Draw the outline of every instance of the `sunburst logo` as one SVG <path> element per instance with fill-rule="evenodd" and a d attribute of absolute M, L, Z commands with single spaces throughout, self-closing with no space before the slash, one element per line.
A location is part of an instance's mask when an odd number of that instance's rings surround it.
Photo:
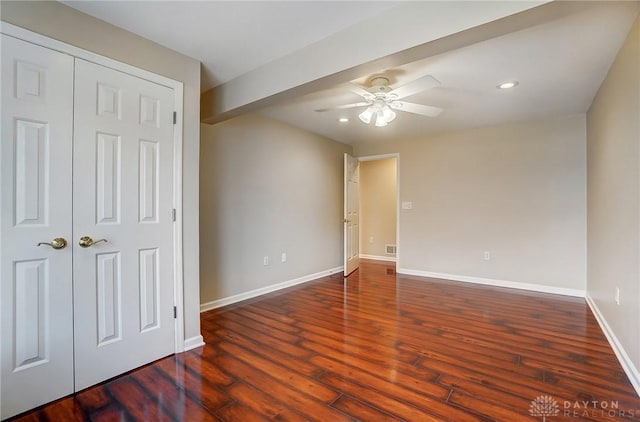
<path fill-rule="evenodd" d="M 547 417 L 558 416 L 560 412 L 560 408 L 556 400 L 552 396 L 546 395 L 541 395 L 531 402 L 529 410 L 530 415 L 537 417 L 542 417 L 542 421 L 545 422 Z"/>

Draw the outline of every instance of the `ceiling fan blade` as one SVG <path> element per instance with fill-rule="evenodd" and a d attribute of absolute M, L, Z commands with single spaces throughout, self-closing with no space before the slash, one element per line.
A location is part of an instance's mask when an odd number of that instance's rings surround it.
<path fill-rule="evenodd" d="M 430 75 L 426 75 L 413 81 L 399 87 L 389 92 L 390 95 L 395 94 L 399 100 L 412 95 L 432 88 L 436 86 L 440 85 L 440 82 Z"/>
<path fill-rule="evenodd" d="M 350 91 L 362 97 L 367 99 L 375 97 L 374 96 L 374 95 L 370 93 L 370 92 L 363 88 L 358 85 L 351 83 L 350 86 Z"/>
<path fill-rule="evenodd" d="M 435 117 L 442 113 L 443 109 L 438 107 L 419 104 L 402 101 L 395 101 L 389 104 L 390 107 L 396 110 L 408 112 L 425 116 L 431 117 Z"/>
<path fill-rule="evenodd" d="M 352 108 L 369 105 L 369 103 L 367 102 L 357 102 L 359 103 L 354 103 L 348 104 L 332 107 L 314 110 L 314 111 L 319 112 L 324 112 L 334 110 L 338 110 Z"/>

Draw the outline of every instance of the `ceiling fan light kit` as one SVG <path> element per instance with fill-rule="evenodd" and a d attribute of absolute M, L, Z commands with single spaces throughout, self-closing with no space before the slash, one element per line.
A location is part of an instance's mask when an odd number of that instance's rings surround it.
<path fill-rule="evenodd" d="M 383 109 L 383 110 L 382 114 L 387 123 L 391 122 L 392 121 L 396 118 L 396 113 L 393 111 L 387 106 Z"/>
<path fill-rule="evenodd" d="M 359 114 L 359 117 L 362 122 L 366 124 L 369 124 L 373 115 L 373 111 L 371 107 L 368 107 L 366 110 Z"/>
<path fill-rule="evenodd" d="M 358 115 L 360 119 L 363 123 L 368 124 L 371 122 L 373 116 L 375 115 L 375 127 L 383 127 L 385 126 L 396 118 L 396 113 L 393 111 L 391 109 L 387 103 L 381 100 L 374 100 L 372 104 L 366 108 L 363 112 Z"/>
<path fill-rule="evenodd" d="M 399 101 L 404 98 L 432 88 L 441 83 L 429 75 L 424 76 L 394 89 L 390 88 L 390 81 L 388 77 L 381 75 L 375 75 L 369 80 L 370 86 L 368 90 L 354 84 L 351 85 L 351 91 L 360 96 L 365 100 L 357 103 L 341 105 L 336 107 L 315 110 L 319 112 L 367 106 L 365 110 L 359 113 L 358 117 L 364 123 L 369 125 L 373 119 L 375 127 L 385 127 L 397 117 L 395 110 L 431 117 L 437 117 L 443 110 L 437 107 L 403 101 Z"/>

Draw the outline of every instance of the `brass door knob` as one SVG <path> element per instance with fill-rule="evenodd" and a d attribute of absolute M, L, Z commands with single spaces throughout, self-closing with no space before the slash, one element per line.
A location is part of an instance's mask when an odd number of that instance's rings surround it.
<path fill-rule="evenodd" d="M 91 237 L 87 236 L 84 236 L 80 238 L 79 242 L 79 246 L 85 248 L 91 247 L 92 246 L 100 242 L 107 242 L 107 240 L 105 239 L 101 239 L 94 241 Z"/>
<path fill-rule="evenodd" d="M 67 246 L 67 242 L 64 238 L 58 237 L 53 239 L 50 243 L 48 242 L 39 242 L 36 246 L 47 245 L 51 247 L 56 250 L 63 249 Z"/>

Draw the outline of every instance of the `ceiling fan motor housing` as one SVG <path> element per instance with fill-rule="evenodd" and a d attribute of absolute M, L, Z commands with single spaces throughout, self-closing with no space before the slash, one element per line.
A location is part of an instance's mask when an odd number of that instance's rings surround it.
<path fill-rule="evenodd" d="M 387 77 L 383 76 L 375 76 L 370 79 L 370 84 L 374 92 L 385 93 L 390 91 L 391 89 L 389 86 L 390 81 Z"/>

